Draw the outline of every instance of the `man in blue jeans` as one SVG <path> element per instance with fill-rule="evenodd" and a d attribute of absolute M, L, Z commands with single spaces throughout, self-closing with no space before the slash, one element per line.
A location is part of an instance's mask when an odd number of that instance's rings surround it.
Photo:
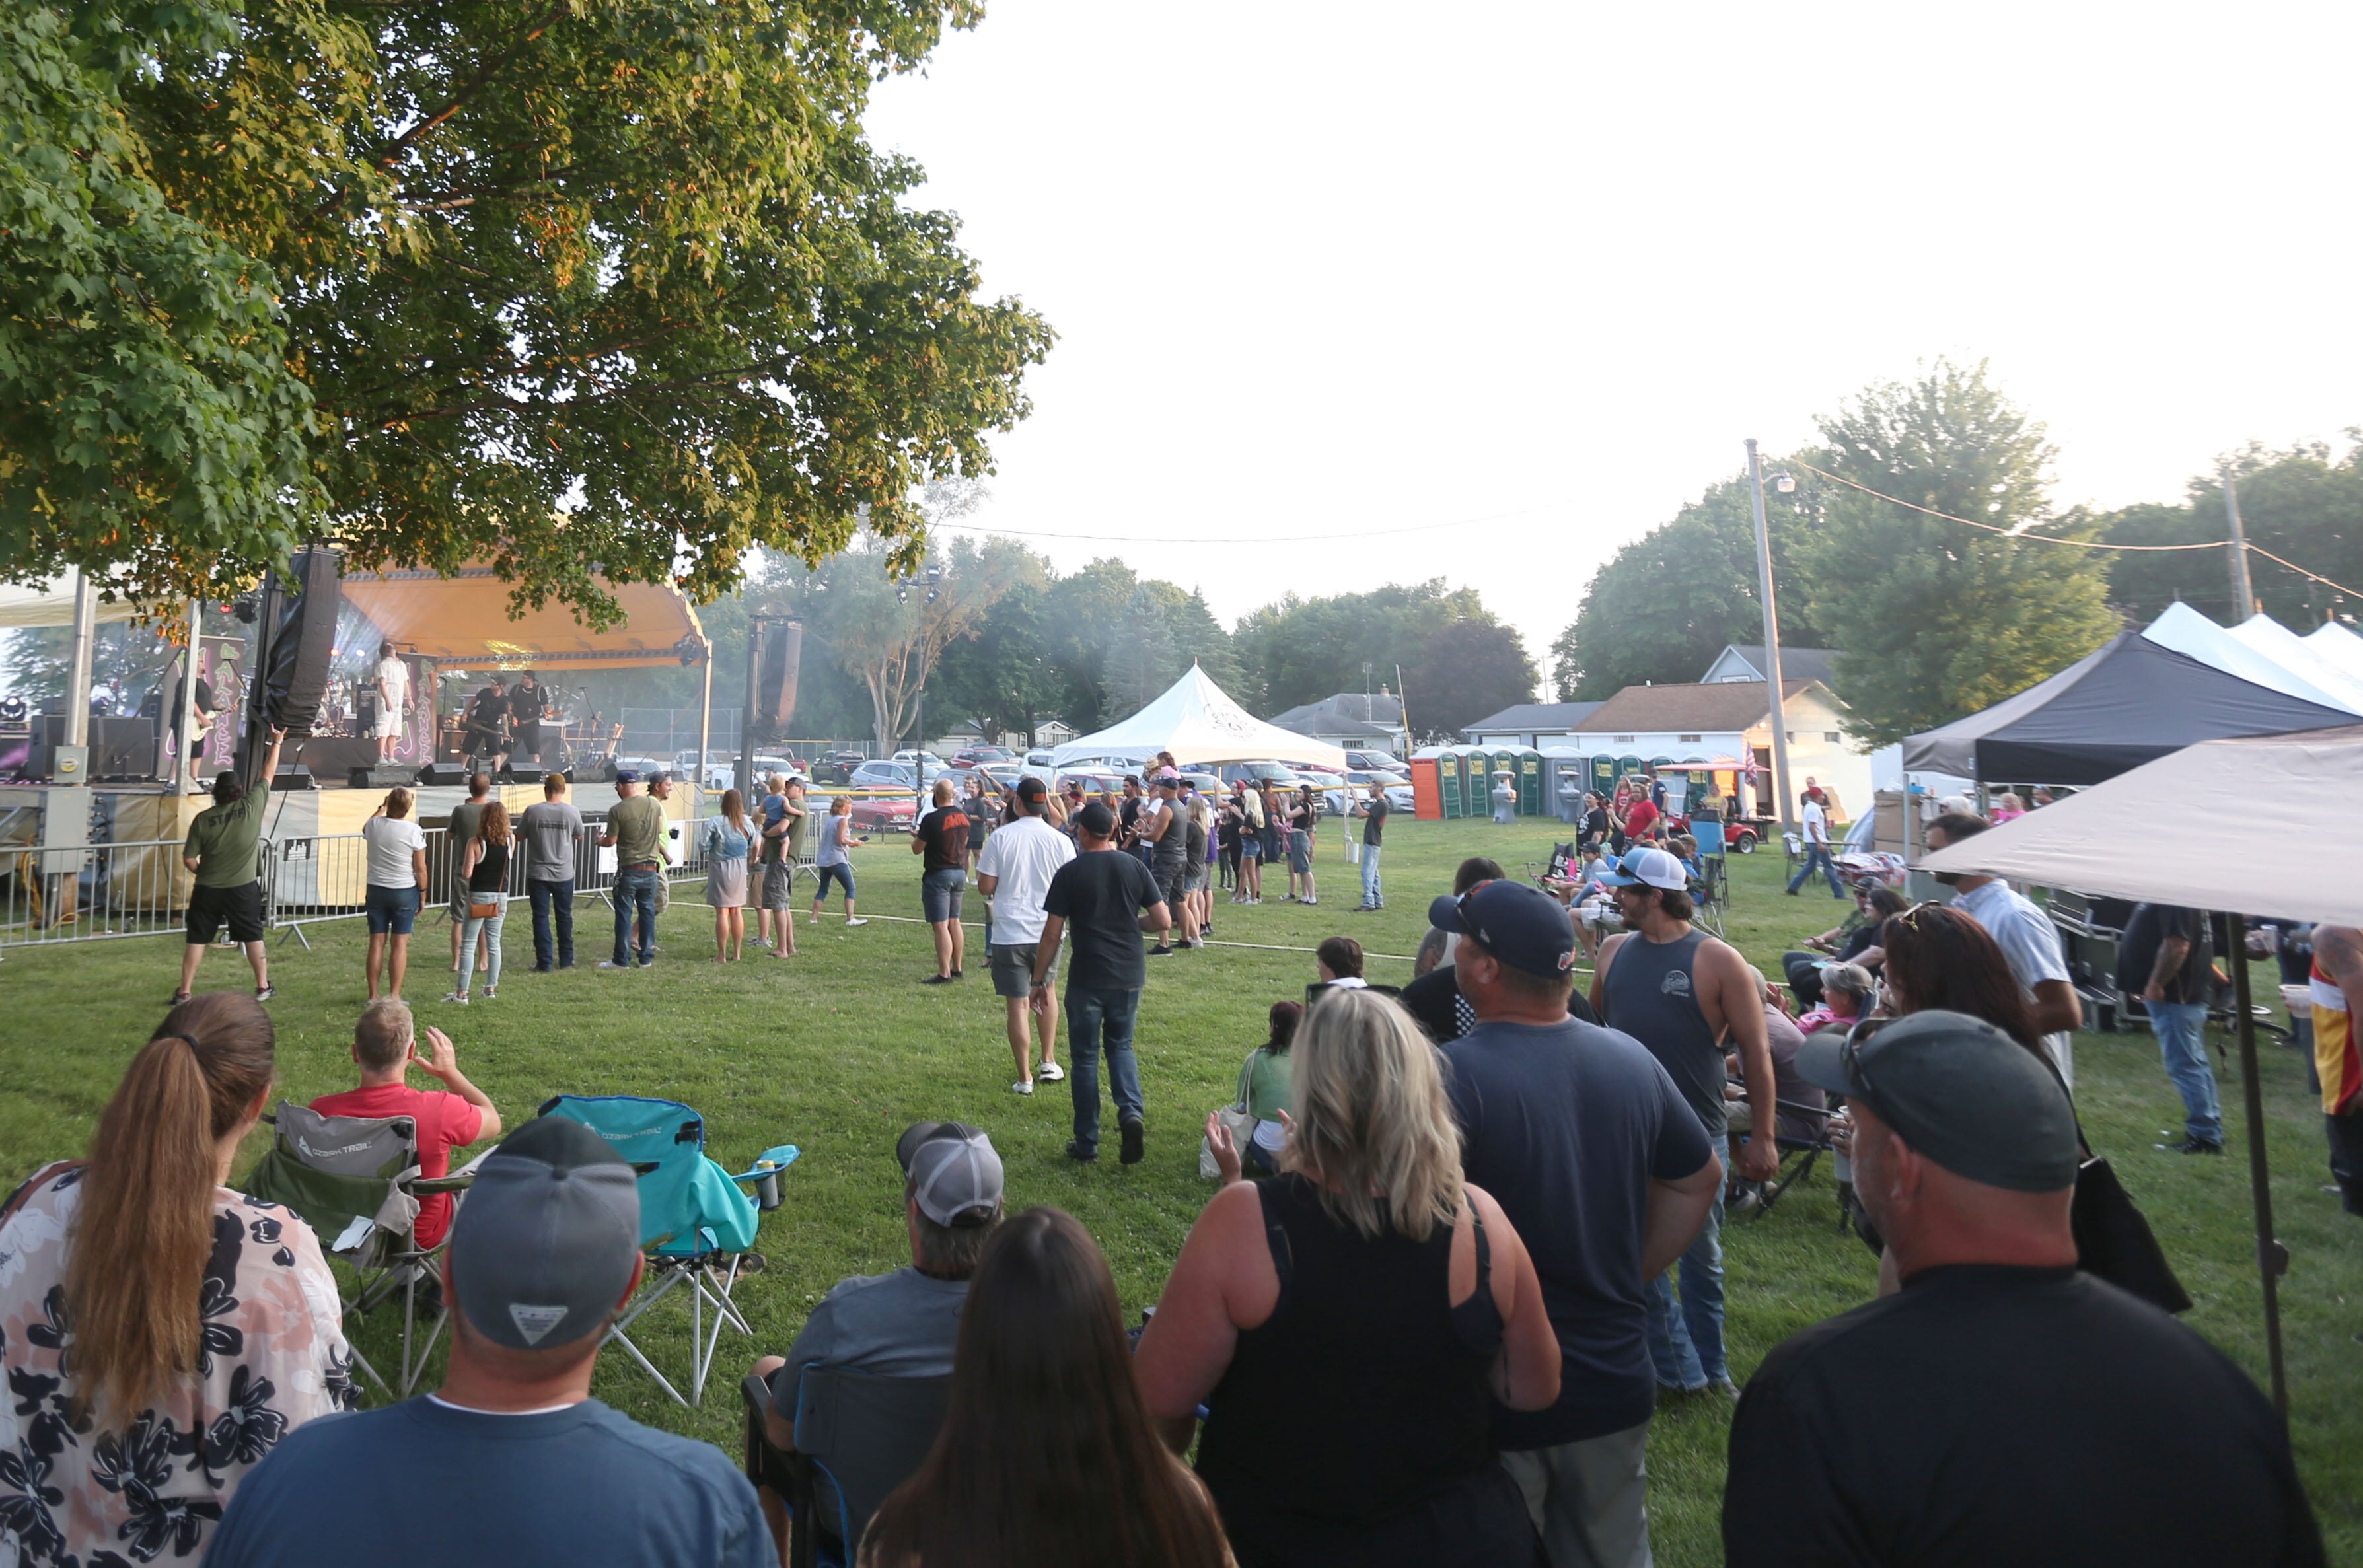
<path fill-rule="evenodd" d="M 1144 1110 L 1133 1036 L 1147 967 L 1140 935 L 1170 931 L 1172 917 L 1149 870 L 1131 855 L 1115 853 L 1115 816 L 1105 805 L 1093 801 L 1073 817 L 1079 854 L 1052 876 L 1044 900 L 1045 921 L 1031 975 L 1032 991 L 1046 994 L 1062 934 L 1071 926 L 1075 939 L 1064 999 L 1071 1030 L 1071 1090 L 1074 1110 L 1074 1137 L 1066 1153 L 1078 1163 L 1096 1163 L 1099 1136 L 1099 1060 L 1104 1049 L 1118 1117 L 1122 1164 L 1137 1164 L 1144 1155 Z"/>
<path fill-rule="evenodd" d="M 2181 1143 L 2157 1146 L 2176 1154 L 2221 1155 L 2224 1151 L 2218 1091 L 2203 1033 L 2213 972 L 2208 919 L 2201 911 L 2179 906 L 2145 903 L 2136 905 L 2120 943 L 2117 985 L 2124 997 L 2140 997 L 2159 1045 L 2165 1072 L 2184 1100 L 2187 1135 Z"/>
<path fill-rule="evenodd" d="M 641 967 L 654 964 L 658 885 L 663 874 L 666 818 L 661 802 L 640 792 L 639 774 L 626 768 L 616 774 L 617 803 L 610 809 L 601 845 L 616 847 L 617 869 L 612 894 L 615 910 L 615 942 L 613 958 L 599 965 L 604 971 L 632 968 L 635 954 L 632 926 L 636 911 L 638 918 L 637 957 Z"/>
<path fill-rule="evenodd" d="M 580 812 L 569 800 L 569 783 L 564 773 L 550 771 L 544 778 L 545 801 L 528 808 L 522 813 L 520 835 L 527 855 L 527 887 L 531 904 L 537 973 L 575 966 L 572 907 L 580 839 L 584 826 Z"/>
<path fill-rule="evenodd" d="M 1374 782 L 1369 786 L 1369 799 L 1355 812 L 1363 821 L 1360 863 L 1362 880 L 1362 901 L 1356 912 L 1374 911 L 1383 908 L 1380 867 L 1384 823 L 1391 809 L 1382 784 Z"/>
<path fill-rule="evenodd" d="M 1800 887 L 1818 870 L 1826 879 L 1834 898 L 1847 898 L 1832 857 L 1827 813 L 1821 792 L 1816 788 L 1806 792 L 1802 813 L 1803 841 L 1805 856 L 1804 862 L 1783 891 L 1796 896 Z"/>

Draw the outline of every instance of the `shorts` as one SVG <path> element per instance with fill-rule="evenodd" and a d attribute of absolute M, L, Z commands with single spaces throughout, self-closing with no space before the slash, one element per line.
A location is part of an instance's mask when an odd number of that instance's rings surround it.
<path fill-rule="evenodd" d="M 226 888 L 197 886 L 193 889 L 186 912 L 185 927 L 189 944 L 201 945 L 210 943 L 225 922 L 231 940 L 239 944 L 259 943 L 266 938 L 261 886 L 259 879 L 239 887 Z"/>
<path fill-rule="evenodd" d="M 386 887 L 372 884 L 365 890 L 365 911 L 369 933 L 373 935 L 389 934 L 410 935 L 421 907 L 422 896 L 417 887 Z"/>
<path fill-rule="evenodd" d="M 950 867 L 926 874 L 922 885 L 923 915 L 927 922 L 933 924 L 954 921 L 960 917 L 966 881 L 965 870 L 958 867 Z"/>
<path fill-rule="evenodd" d="M 826 900 L 832 878 L 841 885 L 846 899 L 850 902 L 856 896 L 855 880 L 849 863 L 817 864 L 814 870 L 817 879 L 813 900 L 815 907 Z"/>
<path fill-rule="evenodd" d="M 1015 1000 L 1030 995 L 1032 968 L 1038 953 L 1038 944 L 992 944 L 988 949 L 992 978 L 995 994 Z M 1057 960 L 1055 955 L 1045 977 L 1045 985 L 1055 988 L 1057 982 Z"/>
<path fill-rule="evenodd" d="M 1161 896 L 1170 910 L 1177 903 L 1184 890 L 1188 874 L 1187 863 L 1180 860 L 1159 861 L 1153 868 L 1153 874 Z"/>
<path fill-rule="evenodd" d="M 1204 862 L 1193 863 L 1185 868 L 1184 892 L 1195 892 L 1204 890 L 1209 884 L 1210 868 Z"/>
<path fill-rule="evenodd" d="M 796 866 L 793 861 L 783 860 L 763 865 L 758 905 L 761 910 L 778 911 L 790 908 Z"/>
<path fill-rule="evenodd" d="M 1259 835 L 1252 834 L 1243 834 L 1239 843 L 1239 852 L 1244 858 L 1259 858 L 1262 853 L 1261 842 Z"/>
<path fill-rule="evenodd" d="M 1292 830 L 1289 838 L 1288 858 L 1290 870 L 1298 875 L 1311 874 L 1312 869 L 1312 845 L 1310 834 L 1302 830 Z"/>
<path fill-rule="evenodd" d="M 374 738 L 392 738 L 400 736 L 403 729 L 402 714 L 399 709 L 381 707 L 377 714 L 373 729 Z"/>

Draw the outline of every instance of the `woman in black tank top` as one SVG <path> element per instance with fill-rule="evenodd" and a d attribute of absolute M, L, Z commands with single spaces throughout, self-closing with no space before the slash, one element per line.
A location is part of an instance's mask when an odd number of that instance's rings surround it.
<path fill-rule="evenodd" d="M 1238 1564 L 1371 1568 L 1539 1563 L 1539 1546 L 1516 1485 L 1498 1463 L 1490 1431 L 1496 1393 L 1518 1408 L 1541 1408 L 1557 1398 L 1560 1356 L 1525 1247 L 1492 1199 L 1460 1181 L 1459 1135 L 1428 1042 L 1397 1003 L 1370 991 L 1347 991 L 1311 1010 L 1294 1045 L 1296 1124 L 1278 1177 L 1239 1184 L 1226 1132 L 1211 1130 L 1233 1181 L 1201 1217 L 1141 1344 L 1135 1366 L 1148 1404 L 1177 1444 L 1186 1443 L 1194 1407 L 1209 1408 L 1196 1466 L 1221 1508 Z"/>

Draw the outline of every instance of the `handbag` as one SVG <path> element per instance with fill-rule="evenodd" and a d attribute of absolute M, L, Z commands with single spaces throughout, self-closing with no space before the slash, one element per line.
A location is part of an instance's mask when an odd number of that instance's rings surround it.
<path fill-rule="evenodd" d="M 1248 1111 L 1249 1073 L 1255 1055 L 1251 1053 L 1243 1064 L 1240 1071 L 1235 1102 L 1218 1109 L 1215 1113 L 1219 1123 L 1230 1131 L 1234 1143 L 1244 1158 L 1257 1120 Z M 1203 1136 L 1198 1175 L 1202 1180 L 1219 1180 L 1223 1175 L 1210 1139 Z"/>
<path fill-rule="evenodd" d="M 489 920 L 496 918 L 502 913 L 502 901 L 476 902 L 471 900 L 467 906 L 468 919 Z"/>
<path fill-rule="evenodd" d="M 2125 1191 L 2106 1158 L 2090 1154 L 2088 1143 L 2078 1173 L 2071 1206 L 2071 1228 L 2078 1250 L 2078 1267 L 2173 1314 L 2187 1311 L 2193 1304 L 2172 1269 L 2146 1219 Z"/>

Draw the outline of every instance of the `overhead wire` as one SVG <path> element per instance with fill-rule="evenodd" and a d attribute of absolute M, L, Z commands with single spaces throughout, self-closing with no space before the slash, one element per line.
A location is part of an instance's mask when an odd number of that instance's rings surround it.
<path fill-rule="evenodd" d="M 1344 533 L 1294 536 L 1279 535 L 1226 537 L 1190 536 L 1184 542 L 1193 545 L 1215 544 L 1240 545 L 1345 542 L 1469 526 L 1560 509 L 1566 502 L 1550 502 L 1470 518 L 1383 529 L 1365 529 Z M 932 523 L 929 527 L 994 535 L 1018 539 L 1046 539 L 1133 544 L 1141 542 L 1137 535 L 1119 536 L 1071 533 L 1035 533 L 976 524 Z"/>

